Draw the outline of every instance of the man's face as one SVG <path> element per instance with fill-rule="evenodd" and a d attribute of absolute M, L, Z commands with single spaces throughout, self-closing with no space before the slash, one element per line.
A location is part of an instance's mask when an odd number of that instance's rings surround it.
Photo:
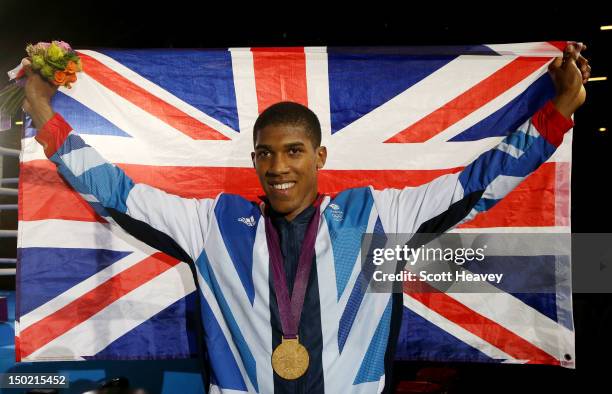
<path fill-rule="evenodd" d="M 301 125 L 269 125 L 259 131 L 255 144 L 255 151 L 251 154 L 256 171 L 264 191 L 274 210 L 285 215 L 287 220 L 291 220 L 312 203 L 316 197 L 317 191 L 317 171 L 324 166 L 326 158 L 326 147 L 315 148 L 309 136 Z"/>

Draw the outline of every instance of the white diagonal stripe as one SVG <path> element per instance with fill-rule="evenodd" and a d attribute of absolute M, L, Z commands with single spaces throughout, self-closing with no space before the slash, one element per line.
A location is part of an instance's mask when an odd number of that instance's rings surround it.
<path fill-rule="evenodd" d="M 105 118 L 134 138 L 85 134 L 80 135 L 86 143 L 98 150 L 103 157 L 112 162 L 166 166 L 173 165 L 180 166 L 247 167 L 251 166 L 249 138 L 251 134 L 230 132 L 233 140 L 194 140 L 102 85 L 85 74 L 80 79 L 73 89 L 63 92 Z M 208 153 L 203 156 L 203 151 Z"/>
<path fill-rule="evenodd" d="M 232 138 L 235 133 L 230 127 L 189 104 L 136 72 L 110 57 L 102 53 L 90 50 L 79 50 L 79 52 L 90 56 L 127 79 L 131 82 L 180 110 L 195 119 L 209 126 L 222 134 Z"/>
<path fill-rule="evenodd" d="M 355 145 L 380 143 L 392 137 L 450 101 L 513 61 L 513 57 L 498 56 L 489 58 L 484 62 L 481 56 L 465 55 L 458 57 L 429 75 L 406 90 L 369 113 L 340 130 L 334 135 L 336 143 L 342 143 L 349 140 Z"/>
<path fill-rule="evenodd" d="M 64 333 L 28 356 L 22 361 L 66 360 L 75 358 L 70 349 L 79 349 L 79 356 L 93 356 L 104 349 L 111 343 L 195 290 L 192 274 L 187 264 L 181 263 L 173 269 L 168 270 L 122 297 L 82 323 Z M 99 321 L 107 322 L 100 326 Z"/>
<path fill-rule="evenodd" d="M 474 334 L 444 317 L 436 312 L 428 308 L 423 304 L 405 293 L 403 297 L 404 306 L 436 326 L 441 328 L 449 334 L 464 342 L 480 351 L 489 357 L 499 360 L 502 359 L 513 359 L 513 357 Z"/>
<path fill-rule="evenodd" d="M 20 317 L 20 327 L 23 330 L 40 320 L 54 313 L 105 282 L 114 276 L 137 264 L 148 256 L 141 253 L 133 252 L 133 253 L 119 260 L 93 275 L 78 283 L 76 285 L 43 304 L 35 309 Z"/>
<path fill-rule="evenodd" d="M 496 292 L 495 288 L 488 283 L 482 283 L 483 287 L 491 286 L 490 291 L 484 290 L 488 297 L 478 293 L 447 293 L 447 295 L 489 319 L 495 322 L 534 345 L 558 360 L 562 360 L 565 354 L 574 354 L 574 333 L 510 294 Z"/>
<path fill-rule="evenodd" d="M 528 89 L 531 85 L 547 72 L 550 61 L 540 67 L 525 78 L 511 87 L 470 114 L 464 117 L 454 124 L 448 127 L 447 129 L 436 135 L 426 142 L 427 146 L 432 145 L 431 149 L 436 149 L 437 144 L 442 144 L 486 118 L 502 108 Z M 519 129 L 522 129 L 531 123 L 527 120 Z"/>

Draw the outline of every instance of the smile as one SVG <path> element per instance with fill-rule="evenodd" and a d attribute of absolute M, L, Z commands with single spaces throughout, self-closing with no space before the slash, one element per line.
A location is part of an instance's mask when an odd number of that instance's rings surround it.
<path fill-rule="evenodd" d="M 288 183 L 276 184 L 272 185 L 273 188 L 277 190 L 284 190 L 292 188 L 295 184 L 295 182 L 286 182 Z"/>

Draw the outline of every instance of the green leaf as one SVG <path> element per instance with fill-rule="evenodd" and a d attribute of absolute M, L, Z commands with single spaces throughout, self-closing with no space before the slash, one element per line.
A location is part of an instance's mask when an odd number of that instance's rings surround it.
<path fill-rule="evenodd" d="M 45 62 L 50 65 L 57 69 L 57 70 L 62 71 L 66 68 L 67 62 L 65 59 L 62 59 L 57 61 L 53 61 L 51 60 L 47 57 L 45 57 Z"/>

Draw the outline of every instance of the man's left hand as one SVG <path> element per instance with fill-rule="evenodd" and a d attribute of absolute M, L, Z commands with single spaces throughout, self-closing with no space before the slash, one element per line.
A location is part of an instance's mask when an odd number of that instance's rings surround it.
<path fill-rule="evenodd" d="M 584 85 L 590 76 L 591 68 L 587 60 L 581 55 L 581 51 L 586 50 L 586 45 L 579 43 L 569 43 L 565 49 L 563 57 L 556 57 L 549 67 L 549 72 L 556 88 L 556 95 L 553 102 L 558 111 L 568 118 L 585 102 L 586 96 L 586 91 Z"/>

